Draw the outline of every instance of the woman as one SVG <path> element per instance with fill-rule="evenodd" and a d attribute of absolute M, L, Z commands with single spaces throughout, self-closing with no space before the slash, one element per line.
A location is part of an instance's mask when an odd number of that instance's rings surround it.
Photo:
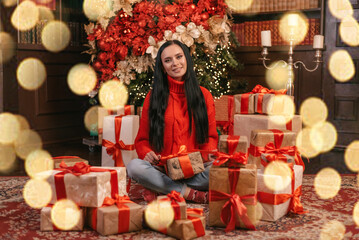
<path fill-rule="evenodd" d="M 170 179 L 157 165 L 161 157 L 177 153 L 181 145 L 186 145 L 188 152 L 194 149 L 217 150 L 218 135 L 216 130 L 215 113 L 213 97 L 207 89 L 200 87 L 196 79 L 191 56 L 187 47 L 176 39 L 163 44 L 158 51 L 155 67 L 153 88 L 146 96 L 143 107 L 139 131 L 135 141 L 136 150 L 140 159 L 134 159 L 127 166 L 127 170 L 130 177 L 147 188 L 165 195 L 173 190 L 181 193 L 185 199 L 200 203 L 208 203 L 207 190 L 208 192 L 209 169 L 212 162 L 205 163 L 205 171 L 196 175 L 191 178 L 177 181 Z"/>

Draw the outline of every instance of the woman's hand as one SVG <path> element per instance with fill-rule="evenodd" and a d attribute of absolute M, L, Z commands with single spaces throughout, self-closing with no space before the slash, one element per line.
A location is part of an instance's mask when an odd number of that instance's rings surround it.
<path fill-rule="evenodd" d="M 148 152 L 144 158 L 145 161 L 147 161 L 153 165 L 157 165 L 159 162 L 160 157 L 161 157 L 160 155 L 156 155 L 153 151 L 149 151 L 151 152 Z"/>

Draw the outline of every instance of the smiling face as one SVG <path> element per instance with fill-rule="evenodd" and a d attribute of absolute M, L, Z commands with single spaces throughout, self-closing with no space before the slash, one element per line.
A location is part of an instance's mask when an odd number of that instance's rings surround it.
<path fill-rule="evenodd" d="M 184 76 L 187 70 L 187 63 L 186 58 L 183 51 L 181 47 L 176 44 L 171 44 L 173 45 L 170 45 L 164 49 L 161 55 L 161 59 L 164 70 L 169 76 L 176 80 L 181 81 L 183 80 L 183 76 Z"/>

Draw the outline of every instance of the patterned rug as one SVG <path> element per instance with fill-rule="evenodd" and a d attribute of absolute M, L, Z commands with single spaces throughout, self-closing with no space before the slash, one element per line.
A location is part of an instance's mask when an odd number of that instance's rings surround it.
<path fill-rule="evenodd" d="M 318 198 L 314 191 L 313 185 L 314 175 L 305 175 L 303 181 L 303 191 L 302 202 L 305 208 L 309 213 L 302 215 L 289 215 L 282 218 L 275 222 L 260 222 L 257 226 L 257 231 L 237 230 L 226 234 L 223 229 L 210 227 L 206 227 L 206 236 L 197 239 L 235 239 L 244 238 L 248 240 L 255 239 L 274 239 L 278 240 L 291 239 L 320 239 L 321 228 L 328 222 L 335 219 L 345 225 L 346 231 L 344 239 L 359 239 L 359 227 L 355 225 L 352 216 L 354 204 L 359 200 L 359 194 L 357 181 L 354 175 L 346 176 L 342 176 L 342 187 L 338 194 L 335 198 L 328 200 L 323 200 Z M 94 231 L 88 228 L 81 232 L 42 232 L 39 230 L 40 226 L 40 211 L 27 206 L 22 197 L 22 189 L 28 178 L 24 177 L 0 177 L 0 239 L 5 240 L 30 239 L 86 239 L 90 240 L 95 239 L 173 239 L 165 235 L 147 229 L 137 232 L 108 236 L 101 236 Z M 207 217 L 208 215 L 208 205 L 188 204 L 189 207 L 198 207 L 203 208 Z"/>

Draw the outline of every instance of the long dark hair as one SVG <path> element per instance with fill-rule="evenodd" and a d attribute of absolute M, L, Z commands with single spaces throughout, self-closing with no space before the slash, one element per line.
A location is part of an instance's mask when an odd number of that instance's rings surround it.
<path fill-rule="evenodd" d="M 189 118 L 190 133 L 192 134 L 192 117 L 195 123 L 196 143 L 198 144 L 202 144 L 208 141 L 208 115 L 205 100 L 195 75 L 193 62 L 189 50 L 186 45 L 183 44 L 177 40 L 172 40 L 164 43 L 160 48 L 157 54 L 154 72 L 154 80 L 153 87 L 150 98 L 149 113 L 150 126 L 149 139 L 150 144 L 156 152 L 160 152 L 163 148 L 164 144 L 164 115 L 168 104 L 169 90 L 167 75 L 165 74 L 161 59 L 161 55 L 164 49 L 170 45 L 175 44 L 181 47 L 186 58 L 187 64 L 187 70 L 184 76 L 184 83 L 185 93 Z"/>

